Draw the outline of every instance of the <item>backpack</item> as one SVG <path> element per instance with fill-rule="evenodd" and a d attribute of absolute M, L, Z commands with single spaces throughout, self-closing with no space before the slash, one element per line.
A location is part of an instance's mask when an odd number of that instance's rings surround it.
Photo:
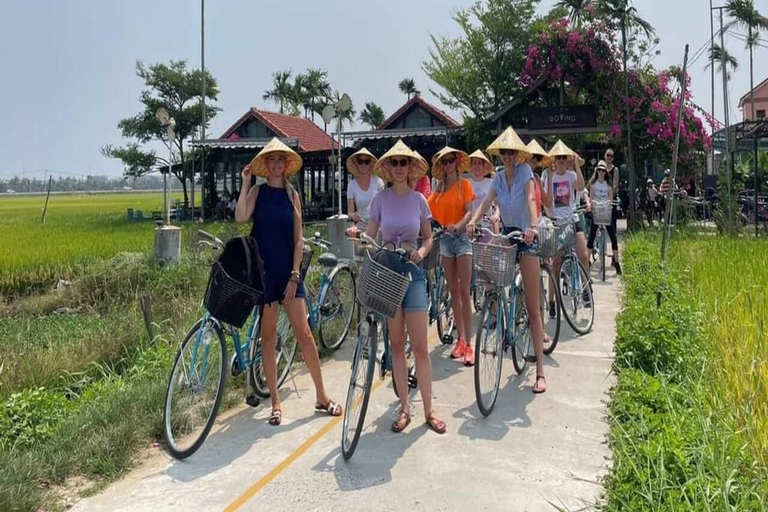
<path fill-rule="evenodd" d="M 223 251 L 218 258 L 218 261 L 229 276 L 239 282 L 259 291 L 264 291 L 264 274 L 263 265 L 258 246 L 254 238 L 250 236 L 243 236 L 241 237 L 234 237 L 227 241 Z"/>

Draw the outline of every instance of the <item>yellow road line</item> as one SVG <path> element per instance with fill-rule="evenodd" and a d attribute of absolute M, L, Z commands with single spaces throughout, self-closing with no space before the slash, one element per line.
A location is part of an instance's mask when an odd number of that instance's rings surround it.
<path fill-rule="evenodd" d="M 297 459 L 313 446 L 318 441 L 332 430 L 343 419 L 343 415 L 331 420 L 319 430 L 304 442 L 268 473 L 250 487 L 241 495 L 225 508 L 223 512 L 233 512 L 239 509 L 265 487 L 284 471 Z M 372 387 L 371 395 L 378 389 L 385 380 L 378 379 Z M 430 335 L 428 342 L 432 337 Z"/>

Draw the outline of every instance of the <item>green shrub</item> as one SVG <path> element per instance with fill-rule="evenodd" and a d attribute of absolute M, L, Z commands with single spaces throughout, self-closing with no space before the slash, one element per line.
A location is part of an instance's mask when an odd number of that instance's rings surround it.
<path fill-rule="evenodd" d="M 20 447 L 31 446 L 47 439 L 52 435 L 55 426 L 68 415 L 70 408 L 69 401 L 59 393 L 41 388 L 34 388 L 25 390 L 11 395 L 6 399 L 0 414 L 0 446 L 7 445 L 16 445 Z"/>

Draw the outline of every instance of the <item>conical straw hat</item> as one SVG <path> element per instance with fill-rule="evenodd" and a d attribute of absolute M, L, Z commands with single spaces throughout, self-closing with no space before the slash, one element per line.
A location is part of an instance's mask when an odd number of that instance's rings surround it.
<path fill-rule="evenodd" d="M 489 145 L 486 151 L 491 155 L 500 156 L 500 150 L 504 149 L 518 151 L 523 157 L 530 158 L 530 153 L 526 145 L 522 141 L 512 127 L 508 127 L 498 138 Z"/>
<path fill-rule="evenodd" d="M 253 159 L 250 164 L 252 173 L 256 176 L 268 179 L 269 175 L 266 160 L 267 156 L 274 153 L 283 153 L 286 159 L 286 163 L 284 173 L 284 177 L 288 177 L 296 173 L 301 169 L 303 162 L 301 157 L 293 150 L 282 142 L 277 138 L 273 138 Z"/>
<path fill-rule="evenodd" d="M 349 157 L 346 162 L 346 166 L 349 173 L 354 174 L 352 175 L 357 176 L 359 170 L 357 166 L 357 156 L 368 156 L 371 160 L 372 164 L 371 169 L 372 172 L 375 165 L 378 160 L 373 154 L 364 147 Z"/>
<path fill-rule="evenodd" d="M 466 173 L 469 169 L 469 157 L 466 152 L 446 146 L 432 157 L 432 174 L 434 178 L 441 180 L 445 179 L 445 173 L 440 159 L 449 154 L 453 153 L 455 156 L 457 164 L 456 169 L 458 174 Z"/>
<path fill-rule="evenodd" d="M 482 150 L 479 149 L 469 155 L 471 165 L 471 159 L 477 159 L 482 161 L 487 174 L 494 174 L 495 168 L 491 161 L 490 161 Z"/>
<path fill-rule="evenodd" d="M 528 147 L 530 153 L 534 156 L 541 156 L 543 157 L 542 161 L 537 164 L 543 167 L 549 167 L 552 163 L 552 159 L 548 154 L 534 138 L 529 142 Z"/>
<path fill-rule="evenodd" d="M 575 154 L 566 144 L 561 141 L 563 140 L 558 140 L 556 144 L 552 147 L 548 154 L 550 158 L 554 159 L 558 156 L 575 156 Z"/>
<path fill-rule="evenodd" d="M 388 150 L 376 163 L 374 167 L 375 174 L 386 181 L 391 182 L 393 181 L 389 172 L 388 159 L 396 157 L 406 157 L 415 159 L 418 163 L 418 170 L 414 171 L 412 168 L 409 179 L 415 179 L 425 175 L 429 168 L 427 161 L 420 155 L 409 148 L 402 140 L 398 140 L 393 147 Z"/>

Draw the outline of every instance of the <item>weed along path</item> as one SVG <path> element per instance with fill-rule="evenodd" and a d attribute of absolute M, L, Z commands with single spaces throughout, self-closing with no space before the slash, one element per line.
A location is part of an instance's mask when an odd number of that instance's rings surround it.
<path fill-rule="evenodd" d="M 242 406 L 222 416 L 202 448 L 187 461 L 176 461 L 157 449 L 144 456 L 140 467 L 98 495 L 80 501 L 72 511 L 148 511 L 321 510 L 348 511 L 371 510 L 506 510 L 524 511 L 589 510 L 603 494 L 599 478 L 608 471 L 610 452 L 606 439 L 608 427 L 605 418 L 608 391 L 613 381 L 611 373 L 616 315 L 620 307 L 619 283 L 611 271 L 607 283 L 595 282 L 596 319 L 594 332 L 576 338 L 563 320 L 560 345 L 546 363 L 548 390 L 544 395 L 532 395 L 535 371 L 531 364 L 524 375 L 516 377 L 510 359 L 505 357 L 500 395 L 492 415 L 483 419 L 475 402 L 473 371 L 448 358 L 449 348 L 440 344 L 434 331 L 429 332 L 434 378 L 435 406 L 447 423 L 448 433 L 442 437 L 425 428 L 420 396 L 413 394 L 415 418 L 403 435 L 389 431 L 398 410 L 390 379 L 375 384 L 360 442 L 351 461 L 344 461 L 340 452 L 341 421 L 313 411 L 314 393 L 309 376 L 303 372 L 284 385 L 284 418 L 281 428 L 267 425 L 268 405 L 253 409 Z M 323 370 L 330 393 L 336 400 L 345 400 L 352 343 L 348 340 L 339 352 L 324 362 Z"/>

